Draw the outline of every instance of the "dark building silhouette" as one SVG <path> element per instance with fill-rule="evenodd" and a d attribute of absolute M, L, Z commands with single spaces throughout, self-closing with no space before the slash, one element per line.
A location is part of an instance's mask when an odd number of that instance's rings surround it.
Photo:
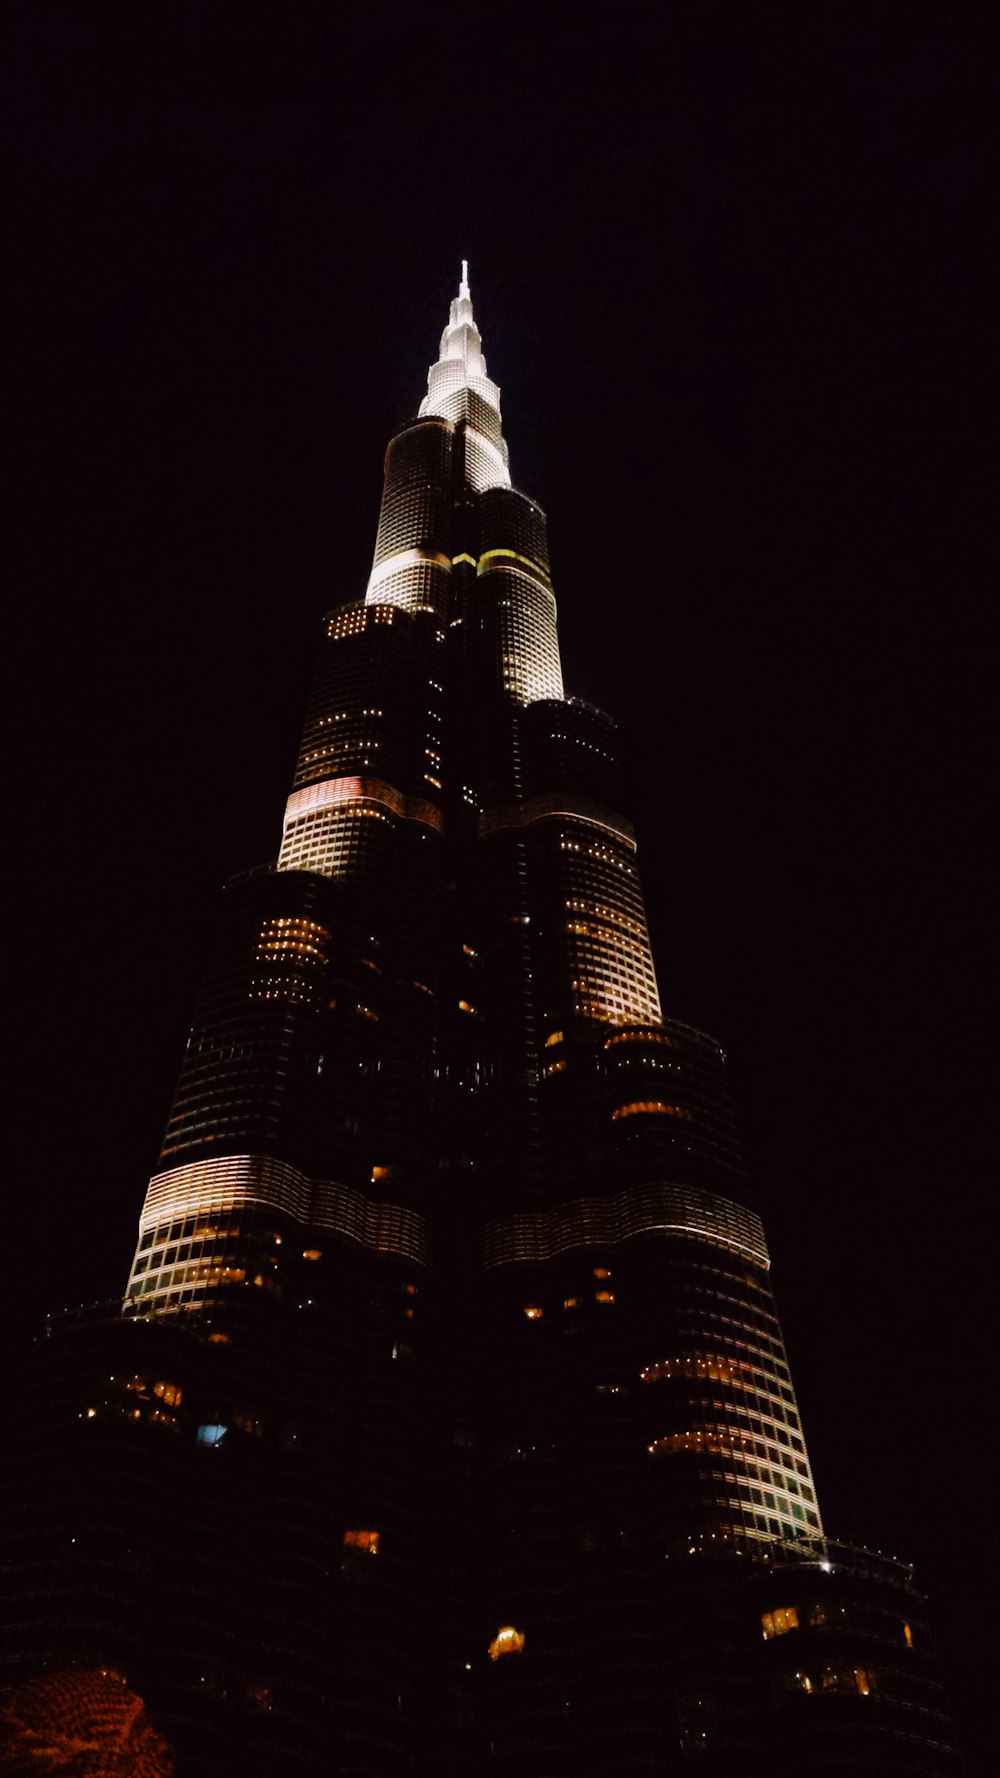
<path fill-rule="evenodd" d="M 277 862 L 229 883 L 123 1305 L 53 1321 L 39 1349 L 6 1512 L 4 1668 L 9 1695 L 56 1673 L 107 1672 L 142 1699 L 182 1774 L 514 1775 L 952 1773 L 958 1770 L 911 1570 L 826 1538 L 773 1295 L 764 1235 L 746 1181 L 718 1042 L 661 1011 L 612 719 L 563 690 L 543 512 L 511 485 L 496 387 L 488 377 L 464 272 L 418 417 L 390 442 L 373 570 L 365 597 L 328 616 Z"/>

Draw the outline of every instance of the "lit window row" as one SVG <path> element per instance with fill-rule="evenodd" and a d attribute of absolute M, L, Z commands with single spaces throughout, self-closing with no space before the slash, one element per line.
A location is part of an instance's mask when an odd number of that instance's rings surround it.
<path fill-rule="evenodd" d="M 611 1114 L 612 1121 L 628 1118 L 635 1115 L 656 1114 L 670 1116 L 684 1120 L 691 1121 L 692 1114 L 687 1108 L 661 1101 L 637 1101 L 614 1109 Z"/>
<path fill-rule="evenodd" d="M 307 962 L 314 960 L 325 963 L 327 959 L 327 948 L 331 936 L 327 927 L 307 918 L 271 918 L 263 924 L 258 942 L 257 953 L 259 958 L 266 960 L 276 953 L 284 954 L 291 953 Z"/>
<path fill-rule="evenodd" d="M 605 903 L 600 903 L 588 898 L 572 897 L 565 900 L 567 910 L 585 914 L 616 927 L 621 927 L 648 944 L 648 933 L 644 923 Z"/>
<path fill-rule="evenodd" d="M 814 1676 L 797 1670 L 791 1682 L 794 1687 L 808 1694 L 829 1693 L 871 1695 L 876 1689 L 876 1678 L 872 1670 L 858 1667 L 839 1667 L 827 1666 Z"/>
<path fill-rule="evenodd" d="M 366 708 L 353 711 L 341 711 L 321 716 L 316 720 L 321 724 L 332 724 L 347 721 L 356 721 L 362 718 L 377 717 L 381 718 L 384 713 L 381 708 Z"/>
<path fill-rule="evenodd" d="M 666 1378 L 681 1377 L 696 1380 L 707 1379 L 730 1383 L 743 1384 L 754 1377 L 753 1367 L 746 1362 L 717 1355 L 705 1356 L 685 1355 L 663 1359 L 640 1370 L 640 1378 L 645 1383 L 655 1382 Z"/>
<path fill-rule="evenodd" d="M 327 635 L 330 639 L 337 640 L 363 633 L 366 628 L 366 614 L 362 607 L 351 607 L 344 611 L 335 614 L 328 620 Z"/>
<path fill-rule="evenodd" d="M 683 1452 L 708 1452 L 732 1457 L 732 1438 L 740 1436 L 738 1430 L 727 1436 L 728 1430 L 715 1429 L 689 1430 L 659 1437 L 648 1445 L 648 1450 L 651 1455 L 672 1454 Z"/>

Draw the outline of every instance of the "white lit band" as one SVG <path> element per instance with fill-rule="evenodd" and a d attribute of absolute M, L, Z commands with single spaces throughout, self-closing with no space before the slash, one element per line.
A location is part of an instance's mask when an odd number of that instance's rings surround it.
<path fill-rule="evenodd" d="M 303 817 L 341 806 L 375 806 L 399 817 L 441 831 L 444 824 L 442 812 L 432 803 L 421 798 L 406 795 L 378 778 L 365 776 L 353 776 L 334 779 L 326 779 L 294 791 L 288 799 L 284 820 L 284 833 Z"/>
<path fill-rule="evenodd" d="M 613 1197 L 577 1199 L 561 1203 L 547 1211 L 525 1212 L 491 1221 L 483 1232 L 482 1257 L 485 1268 L 525 1262 L 538 1263 L 578 1247 L 611 1245 L 643 1235 L 664 1234 L 694 1237 L 737 1252 L 765 1270 L 770 1264 L 761 1221 L 754 1213 L 728 1199 L 693 1187 L 655 1184 L 627 1189 Z"/>
<path fill-rule="evenodd" d="M 370 575 L 366 595 L 366 602 L 372 602 L 375 591 L 379 585 L 391 576 L 404 569 L 416 566 L 428 566 L 440 569 L 450 574 L 452 562 L 450 557 L 439 552 L 414 547 L 400 550 L 377 564 Z"/>
<path fill-rule="evenodd" d="M 428 394 L 422 399 L 417 417 L 437 417 L 452 418 L 443 404 L 458 391 L 467 391 L 476 396 L 500 417 L 501 389 L 487 376 L 472 373 L 464 359 L 453 357 L 440 360 L 430 367 L 428 375 Z"/>
<path fill-rule="evenodd" d="M 280 1211 L 306 1227 L 326 1230 L 378 1253 L 394 1255 L 427 1266 L 431 1257 L 426 1219 L 405 1207 L 373 1201 L 354 1188 L 333 1182 L 313 1180 L 293 1166 L 269 1156 L 238 1156 L 192 1163 L 152 1176 L 140 1220 L 140 1233 L 189 1216 L 219 1215 L 260 1205 Z"/>
<path fill-rule="evenodd" d="M 479 837 L 484 838 L 496 832 L 524 827 L 544 819 L 572 819 L 599 829 L 617 839 L 634 852 L 635 840 L 633 825 L 618 813 L 588 799 L 560 794 L 544 793 L 521 802 L 502 804 L 485 811 L 479 816 Z"/>

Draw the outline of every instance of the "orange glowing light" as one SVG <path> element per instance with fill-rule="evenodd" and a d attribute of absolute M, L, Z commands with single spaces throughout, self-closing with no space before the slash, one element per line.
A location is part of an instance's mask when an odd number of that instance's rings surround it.
<path fill-rule="evenodd" d="M 498 1630 L 496 1637 L 489 1643 L 488 1650 L 490 1659 L 494 1661 L 504 1656 L 512 1654 L 518 1654 L 523 1651 L 525 1643 L 525 1635 L 512 1626 L 505 1626 Z"/>
<path fill-rule="evenodd" d="M 143 1700 L 130 1689 L 125 1678 L 113 1669 L 67 1668 L 27 1682 L 8 1694 L 0 1707 L 0 1740 L 12 1764 L 3 1770 L 23 1770 L 53 1778 L 71 1774 L 76 1778 L 172 1778 L 174 1767 L 169 1747 L 150 1724 Z"/>
<path fill-rule="evenodd" d="M 376 1530 L 349 1529 L 344 1531 L 343 1542 L 344 1547 L 357 1550 L 372 1556 L 377 1556 L 380 1542 L 380 1533 Z"/>

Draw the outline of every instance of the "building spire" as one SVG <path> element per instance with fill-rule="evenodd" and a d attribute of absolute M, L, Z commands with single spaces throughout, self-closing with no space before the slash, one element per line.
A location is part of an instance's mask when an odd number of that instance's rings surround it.
<path fill-rule="evenodd" d="M 438 360 L 429 369 L 427 394 L 419 407 L 419 417 L 437 415 L 455 424 L 461 421 L 466 429 L 466 462 L 476 462 L 473 485 L 481 492 L 485 487 L 510 486 L 507 450 L 500 426 L 500 390 L 489 378 L 482 348 L 482 341 L 474 316 L 469 283 L 469 261 L 463 257 L 458 295 L 450 303 L 449 319 L 441 337 Z"/>

